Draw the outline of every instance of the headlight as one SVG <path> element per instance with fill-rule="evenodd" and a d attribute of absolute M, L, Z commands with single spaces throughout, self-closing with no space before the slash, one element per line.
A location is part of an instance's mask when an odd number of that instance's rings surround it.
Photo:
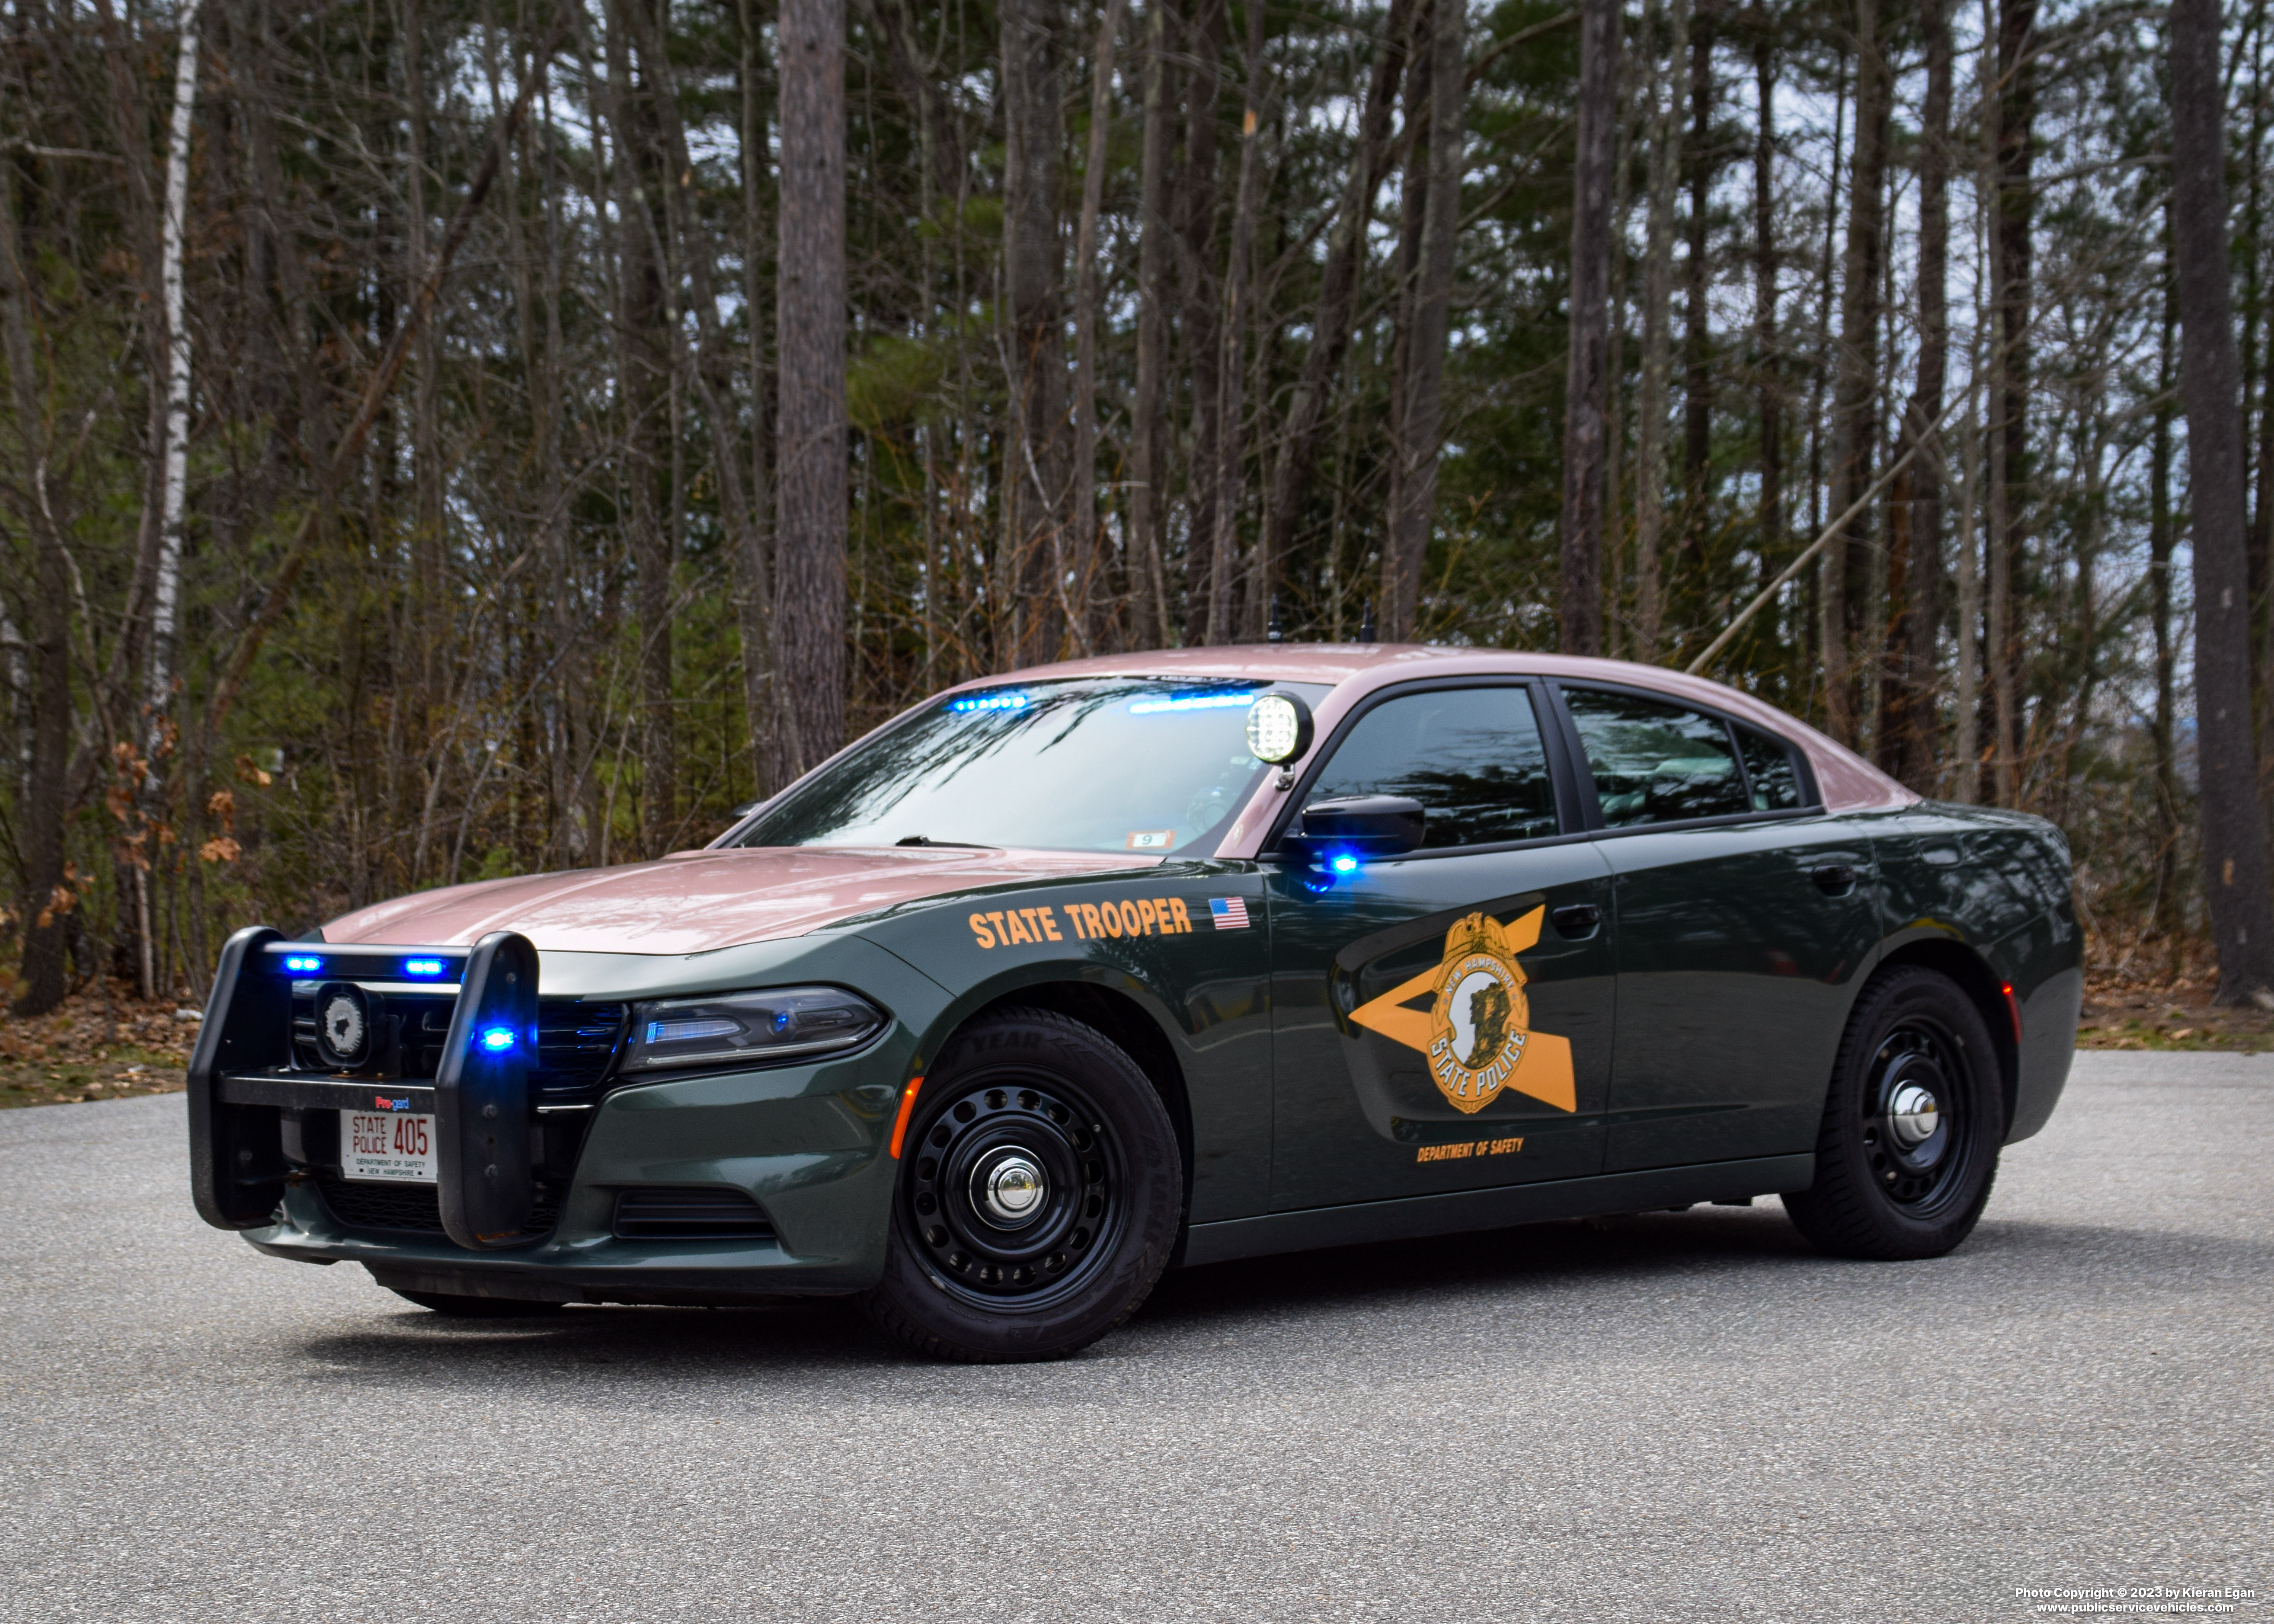
<path fill-rule="evenodd" d="M 855 1047 L 873 1035 L 885 1024 L 885 1015 L 857 995 L 835 988 L 804 987 L 636 1003 L 622 1070 L 630 1071 L 733 1064 L 764 1064 Z"/>

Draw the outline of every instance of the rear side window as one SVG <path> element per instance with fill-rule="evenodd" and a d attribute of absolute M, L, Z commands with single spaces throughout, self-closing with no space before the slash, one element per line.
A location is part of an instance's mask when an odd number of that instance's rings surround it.
<path fill-rule="evenodd" d="M 1468 846 L 1552 836 L 1561 831 L 1538 720 L 1528 689 L 1513 686 L 1457 688 L 1402 695 L 1388 700 L 1364 714 L 1335 751 L 1308 796 L 1314 801 L 1374 793 L 1416 799 L 1427 811 L 1424 848 Z"/>
<path fill-rule="evenodd" d="M 1796 809 L 1803 803 L 1790 747 L 1766 733 L 1742 723 L 1734 725 L 1749 786 L 1751 809 L 1758 811 Z"/>
<path fill-rule="evenodd" d="M 1751 808 L 1728 725 L 1718 718 L 1672 703 L 1626 694 L 1568 688 L 1564 695 L 1597 790 L 1606 826 L 1616 828 L 1743 813 Z"/>

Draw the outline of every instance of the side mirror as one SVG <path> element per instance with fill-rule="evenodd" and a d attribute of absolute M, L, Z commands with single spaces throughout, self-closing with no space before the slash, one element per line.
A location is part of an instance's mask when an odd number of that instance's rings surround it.
<path fill-rule="evenodd" d="M 1295 831 L 1282 838 L 1282 851 L 1294 861 L 1337 873 L 1352 873 L 1366 861 L 1398 855 L 1419 848 L 1426 832 L 1426 810 L 1419 801 L 1402 796 L 1374 795 L 1315 802 L 1303 809 Z"/>

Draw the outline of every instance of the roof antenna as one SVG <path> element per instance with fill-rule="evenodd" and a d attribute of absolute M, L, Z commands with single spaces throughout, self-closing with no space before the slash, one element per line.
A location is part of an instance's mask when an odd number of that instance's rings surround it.
<path fill-rule="evenodd" d="M 1374 601 L 1369 598 L 1366 601 L 1359 638 L 1359 643 L 1371 644 L 1376 641 L 1376 633 Z"/>
<path fill-rule="evenodd" d="M 1267 642 L 1275 644 L 1284 642 L 1284 636 L 1278 594 L 1275 591 L 1271 596 L 1269 613 L 1267 632 Z"/>

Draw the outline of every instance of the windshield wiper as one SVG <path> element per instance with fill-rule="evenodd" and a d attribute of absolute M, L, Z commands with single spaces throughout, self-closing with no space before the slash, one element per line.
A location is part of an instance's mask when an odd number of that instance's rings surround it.
<path fill-rule="evenodd" d="M 910 847 L 949 847 L 965 849 L 1001 849 L 980 843 L 960 842 L 934 839 L 923 835 L 918 834 L 902 838 L 894 843 L 897 846 Z"/>

